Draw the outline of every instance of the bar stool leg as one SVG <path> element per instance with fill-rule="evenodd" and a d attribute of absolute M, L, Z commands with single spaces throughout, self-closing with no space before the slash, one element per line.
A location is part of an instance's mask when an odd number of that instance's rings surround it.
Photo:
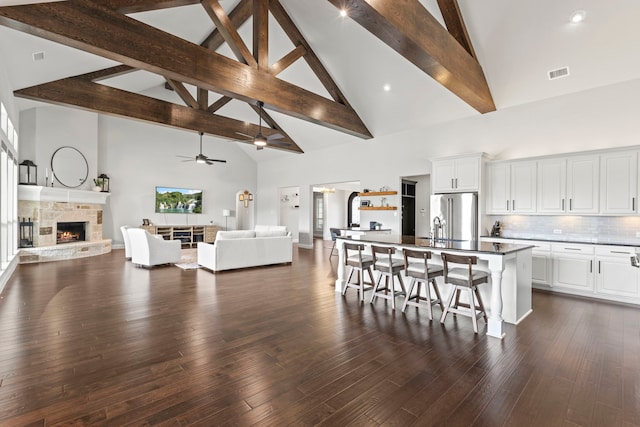
<path fill-rule="evenodd" d="M 420 285 L 416 278 L 412 278 L 412 281 L 410 282 L 409 289 L 405 298 L 402 309 L 402 312 L 405 312 L 407 306 L 409 301 L 412 299 L 411 294 L 416 283 L 418 283 L 418 296 L 420 289 Z"/>
<path fill-rule="evenodd" d="M 473 289 L 469 287 L 468 291 L 469 297 L 469 308 L 471 312 L 472 316 L 472 322 L 474 331 L 477 335 L 478 331 L 477 316 L 476 310 L 476 307 Z"/>
<path fill-rule="evenodd" d="M 451 305 L 455 296 L 456 296 L 458 289 L 454 286 L 449 297 L 442 314 L 441 319 L 441 323 L 444 323 L 448 312 L 449 308 Z"/>
<path fill-rule="evenodd" d="M 435 292 L 437 299 L 442 311 L 444 310 L 443 300 L 442 299 L 437 285 L 436 278 L 432 278 L 431 281 L 431 283 Z M 428 282 L 426 286 L 429 287 L 429 286 Z"/>
<path fill-rule="evenodd" d="M 346 291 L 348 287 L 347 285 L 350 283 L 352 276 L 354 272 L 354 268 L 352 267 L 350 267 L 350 268 L 349 274 L 345 282 L 344 288 L 343 288 L 342 293 L 343 297 L 346 293 Z"/>

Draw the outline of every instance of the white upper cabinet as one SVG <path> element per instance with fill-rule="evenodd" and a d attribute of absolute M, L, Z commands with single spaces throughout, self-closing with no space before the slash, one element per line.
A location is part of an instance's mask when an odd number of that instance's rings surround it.
<path fill-rule="evenodd" d="M 432 172 L 433 192 L 438 193 L 461 192 L 475 192 L 479 190 L 480 176 L 481 158 L 480 154 L 475 156 L 463 157 L 434 160 L 432 163 Z"/>
<path fill-rule="evenodd" d="M 529 161 L 527 162 L 499 163 L 488 164 L 487 169 L 488 190 L 487 195 L 487 213 L 492 214 L 519 213 L 536 213 L 536 161 Z"/>
<path fill-rule="evenodd" d="M 637 151 L 621 151 L 601 155 L 600 164 L 600 213 L 605 214 L 635 214 L 637 211 L 637 186 L 638 178 L 637 174 L 638 156 Z"/>
<path fill-rule="evenodd" d="M 567 161 L 564 157 L 559 159 L 549 159 L 539 160 L 537 164 L 537 212 L 545 214 L 557 214 L 566 212 L 566 167 Z"/>
<path fill-rule="evenodd" d="M 536 161 L 528 161 L 526 162 L 516 162 L 511 164 L 511 211 L 514 213 L 536 213 Z"/>
<path fill-rule="evenodd" d="M 488 214 L 504 214 L 510 212 L 510 186 L 511 182 L 510 177 L 510 165 L 506 163 L 487 164 L 487 190 L 486 209 Z"/>
<path fill-rule="evenodd" d="M 591 214 L 599 212 L 599 156 L 595 155 L 593 156 L 583 156 L 569 157 L 567 160 L 567 196 L 568 200 L 567 213 L 574 214 Z"/>

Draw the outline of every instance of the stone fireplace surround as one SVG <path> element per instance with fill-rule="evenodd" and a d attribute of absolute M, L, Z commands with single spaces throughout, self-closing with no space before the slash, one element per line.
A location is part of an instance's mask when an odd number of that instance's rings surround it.
<path fill-rule="evenodd" d="M 98 192 L 48 187 L 20 185 L 18 191 L 18 218 L 31 218 L 34 224 L 33 248 L 20 248 L 20 263 L 32 263 L 79 258 L 103 254 L 111 251 L 111 239 L 103 239 L 102 233 L 103 229 L 102 221 L 103 207 L 109 194 Z M 56 244 L 57 222 L 86 222 L 85 242 Z"/>

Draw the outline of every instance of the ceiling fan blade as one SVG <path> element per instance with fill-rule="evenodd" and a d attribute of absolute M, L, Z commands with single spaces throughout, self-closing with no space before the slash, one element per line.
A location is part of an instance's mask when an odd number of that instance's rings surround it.
<path fill-rule="evenodd" d="M 268 141 L 275 140 L 283 138 L 283 135 L 279 133 L 277 133 L 266 137 Z"/>
<path fill-rule="evenodd" d="M 189 160 L 181 160 L 181 162 L 192 162 L 195 160 L 191 159 L 187 159 Z"/>
<path fill-rule="evenodd" d="M 254 137 L 254 136 L 249 135 L 239 132 L 235 132 L 237 134 L 245 137 L 250 138 L 251 141 Z"/>
<path fill-rule="evenodd" d="M 207 156 L 206 161 L 215 162 L 225 163 L 227 162 L 226 160 L 218 159 L 208 158 Z"/>
<path fill-rule="evenodd" d="M 176 157 L 185 158 L 193 160 L 193 156 L 186 156 L 180 155 L 176 155 Z"/>

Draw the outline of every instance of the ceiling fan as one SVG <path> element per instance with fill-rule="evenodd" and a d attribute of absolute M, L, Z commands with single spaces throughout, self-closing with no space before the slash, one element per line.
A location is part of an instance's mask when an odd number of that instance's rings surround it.
<path fill-rule="evenodd" d="M 194 157 L 190 156 L 184 156 L 178 155 L 177 157 L 185 158 L 189 160 L 183 160 L 183 162 L 187 162 L 194 161 L 197 163 L 211 165 L 215 162 L 226 163 L 226 160 L 214 159 L 208 157 L 202 154 L 202 142 L 203 132 L 199 132 L 200 140 L 200 150 L 198 155 Z"/>
<path fill-rule="evenodd" d="M 262 150 L 267 144 L 273 143 L 279 139 L 283 138 L 283 134 L 277 133 L 266 137 L 261 133 L 262 117 L 264 102 L 260 101 L 256 101 L 259 109 L 259 126 L 258 135 L 252 136 L 239 132 L 235 132 L 240 135 L 245 137 L 249 139 L 242 141 L 251 141 L 257 148 L 257 150 Z"/>

